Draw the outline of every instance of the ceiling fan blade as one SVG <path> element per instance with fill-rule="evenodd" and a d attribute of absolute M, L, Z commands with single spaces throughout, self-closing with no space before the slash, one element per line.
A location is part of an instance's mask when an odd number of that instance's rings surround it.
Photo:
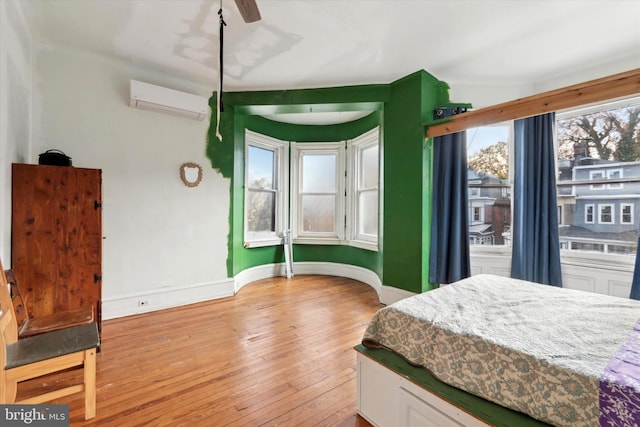
<path fill-rule="evenodd" d="M 250 23 L 258 21 L 261 19 L 261 15 L 255 0 L 234 0 L 239 10 L 241 15 L 246 23 Z"/>

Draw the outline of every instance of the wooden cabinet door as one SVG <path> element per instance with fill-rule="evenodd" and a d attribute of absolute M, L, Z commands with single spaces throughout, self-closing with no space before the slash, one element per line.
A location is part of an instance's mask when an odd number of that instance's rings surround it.
<path fill-rule="evenodd" d="M 12 164 L 12 266 L 23 293 L 23 297 L 32 317 L 53 313 L 59 311 L 92 305 L 99 327 L 101 323 L 101 245 L 102 241 L 101 220 L 101 170 L 70 167 L 18 164 Z"/>

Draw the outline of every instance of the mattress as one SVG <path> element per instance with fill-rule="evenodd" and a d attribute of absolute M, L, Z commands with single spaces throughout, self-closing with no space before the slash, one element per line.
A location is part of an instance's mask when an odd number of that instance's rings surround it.
<path fill-rule="evenodd" d="M 492 275 L 477 275 L 449 285 L 396 302 L 378 311 L 369 324 L 361 343 L 368 347 L 382 347 L 397 353 L 412 364 L 426 368 L 440 381 L 542 421 L 559 426 L 631 426 L 640 424 L 640 350 L 640 302 L 632 300 L 573 290 L 564 289 Z"/>

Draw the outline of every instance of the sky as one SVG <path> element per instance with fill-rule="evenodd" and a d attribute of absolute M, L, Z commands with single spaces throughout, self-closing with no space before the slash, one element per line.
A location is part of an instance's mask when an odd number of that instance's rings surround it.
<path fill-rule="evenodd" d="M 508 142 L 509 134 L 509 125 L 497 125 L 495 126 L 489 126 L 467 129 L 467 155 L 470 156 L 478 152 L 483 148 L 501 141 Z"/>

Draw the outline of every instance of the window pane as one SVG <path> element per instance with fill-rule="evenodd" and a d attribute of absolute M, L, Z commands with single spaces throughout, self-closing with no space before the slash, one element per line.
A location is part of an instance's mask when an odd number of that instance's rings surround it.
<path fill-rule="evenodd" d="M 248 184 L 250 188 L 269 189 L 273 189 L 275 180 L 274 177 L 275 169 L 274 165 L 275 157 L 274 151 L 267 149 L 254 146 L 248 146 L 248 163 L 247 167 L 248 171 Z"/>
<path fill-rule="evenodd" d="M 378 229 L 378 200 L 377 191 L 367 191 L 369 192 L 364 192 L 359 195 L 359 200 L 358 223 L 359 227 L 358 234 L 377 235 Z"/>
<path fill-rule="evenodd" d="M 471 244 L 488 245 L 510 245 L 511 211 L 511 194 L 509 180 L 509 154 L 508 150 L 509 132 L 509 126 L 504 125 L 475 128 L 467 131 L 468 178 L 469 236 Z"/>
<path fill-rule="evenodd" d="M 601 205 L 599 206 L 600 212 L 600 222 L 603 223 L 611 223 L 612 221 L 612 207 L 608 205 Z"/>
<path fill-rule="evenodd" d="M 632 211 L 633 205 L 628 204 L 624 204 L 622 205 L 621 218 L 621 222 L 625 224 L 632 224 L 633 222 L 633 215 Z"/>
<path fill-rule="evenodd" d="M 564 223 L 559 229 L 561 247 L 572 250 L 635 254 L 638 236 L 638 227 L 634 223 L 634 217 L 639 211 L 640 182 L 632 182 L 640 176 L 640 104 L 628 102 L 612 109 L 611 104 L 599 110 L 595 108 L 583 114 L 559 117 L 557 124 L 558 148 L 558 205 L 562 206 L 565 214 Z M 591 180 L 632 180 L 624 183 L 589 183 Z"/>
<path fill-rule="evenodd" d="M 319 154 L 311 153 L 305 153 L 302 157 L 302 193 L 335 193 L 336 189 L 336 154 L 328 153 Z"/>
<path fill-rule="evenodd" d="M 373 188 L 378 186 L 378 145 L 362 149 L 361 156 L 361 185 L 362 188 Z"/>
<path fill-rule="evenodd" d="M 594 208 L 595 207 L 591 205 L 587 205 L 585 209 L 586 209 L 586 213 L 585 220 L 586 223 L 593 223 Z"/>
<path fill-rule="evenodd" d="M 604 171 L 590 171 L 589 175 L 589 179 L 592 180 L 600 180 L 604 179 Z M 595 185 L 591 185 L 591 189 L 604 189 L 604 184 L 593 184 Z"/>
<path fill-rule="evenodd" d="M 335 195 L 302 195 L 302 228 L 304 232 L 333 233 L 335 230 Z"/>
<path fill-rule="evenodd" d="M 247 211 L 248 230 L 251 232 L 275 232 L 275 193 L 271 192 L 250 190 L 248 194 L 249 196 Z"/>

